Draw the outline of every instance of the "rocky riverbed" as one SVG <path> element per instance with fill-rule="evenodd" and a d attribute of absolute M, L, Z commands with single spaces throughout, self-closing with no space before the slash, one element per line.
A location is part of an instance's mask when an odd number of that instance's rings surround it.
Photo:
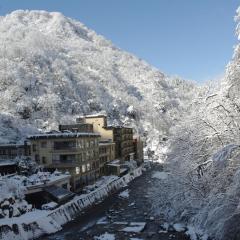
<path fill-rule="evenodd" d="M 143 175 L 132 181 L 126 189 L 108 198 L 104 202 L 85 212 L 85 214 L 64 226 L 63 230 L 55 234 L 40 238 L 43 240 L 86 240 L 90 239 L 99 240 L 139 240 L 144 239 L 157 240 L 177 240 L 185 240 L 189 239 L 183 232 L 169 231 L 164 230 L 162 226 L 164 220 L 160 218 L 157 218 L 151 215 L 151 200 L 148 194 L 148 190 L 156 180 L 152 176 L 156 170 L 161 171 L 161 166 L 155 165 L 152 168 L 143 173 Z"/>

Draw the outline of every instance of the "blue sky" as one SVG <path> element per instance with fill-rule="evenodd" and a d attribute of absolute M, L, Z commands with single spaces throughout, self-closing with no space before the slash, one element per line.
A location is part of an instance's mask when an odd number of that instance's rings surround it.
<path fill-rule="evenodd" d="M 167 74 L 178 75 L 184 78 L 203 82 L 212 78 L 215 78 L 224 73 L 225 67 L 231 58 L 233 53 L 233 47 L 237 42 L 234 32 L 235 27 L 234 18 L 236 9 L 240 4 L 240 0 L 0 0 L 0 15 L 4 15 L 16 9 L 38 9 L 50 11 L 60 11 L 65 15 L 72 18 L 77 19 L 100 34 L 112 41 L 115 45 L 140 57 Z"/>

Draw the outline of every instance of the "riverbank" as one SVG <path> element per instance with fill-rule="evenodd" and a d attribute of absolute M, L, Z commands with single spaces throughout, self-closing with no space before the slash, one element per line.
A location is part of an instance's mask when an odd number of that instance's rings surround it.
<path fill-rule="evenodd" d="M 123 188 L 134 179 L 142 175 L 142 167 L 140 167 L 127 174 L 120 178 L 114 180 L 100 187 L 94 191 L 88 194 L 77 196 L 72 200 L 56 209 L 51 211 L 46 211 L 38 210 L 28 213 L 16 218 L 2 219 L 0 221 L 0 239 L 5 240 L 13 239 L 18 240 L 26 240 L 39 238 L 41 236 L 47 234 L 51 234 L 60 231 L 62 228 L 62 226 L 79 216 L 87 209 L 100 202 L 101 202 L 113 193 Z"/>
<path fill-rule="evenodd" d="M 147 171 L 144 171 L 141 177 L 135 179 L 129 183 L 127 188 L 110 196 L 98 205 L 86 211 L 85 214 L 66 224 L 62 230 L 54 234 L 42 237 L 41 240 L 93 240 L 104 239 L 125 240 L 136 239 L 141 240 L 145 239 L 152 240 L 189 240 L 189 237 L 183 232 L 178 232 L 171 228 L 170 226 L 168 230 L 162 228 L 165 222 L 163 218 L 152 215 L 152 205 L 149 193 L 149 189 L 151 186 L 156 184 L 157 179 L 153 177 L 156 171 L 162 171 L 162 166 L 159 164 L 155 164 L 152 168 Z"/>

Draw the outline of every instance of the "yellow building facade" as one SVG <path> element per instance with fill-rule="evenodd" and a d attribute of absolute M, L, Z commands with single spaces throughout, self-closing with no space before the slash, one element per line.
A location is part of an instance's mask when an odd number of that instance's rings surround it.
<path fill-rule="evenodd" d="M 53 134 L 42 134 L 29 136 L 28 139 L 31 145 L 31 158 L 44 167 L 49 170 L 54 169 L 58 169 L 62 171 L 68 171 L 71 175 L 71 184 L 72 190 L 76 192 L 80 190 L 84 185 L 93 183 L 99 176 L 99 145 L 100 135 L 96 133 L 55 133 Z"/>
<path fill-rule="evenodd" d="M 133 160 L 134 158 L 133 134 L 133 129 L 131 128 L 119 126 L 108 126 L 107 123 L 107 116 L 103 115 L 87 115 L 89 116 L 84 116 L 77 119 L 77 123 L 88 124 L 92 124 L 93 126 L 93 131 L 100 134 L 102 140 L 110 140 L 114 142 L 115 142 L 115 159 L 117 158 L 123 161 Z"/>

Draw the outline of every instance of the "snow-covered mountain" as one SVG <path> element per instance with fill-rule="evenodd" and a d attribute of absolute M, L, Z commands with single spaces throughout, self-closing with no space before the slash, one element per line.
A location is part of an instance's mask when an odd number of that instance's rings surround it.
<path fill-rule="evenodd" d="M 82 23 L 68 18 L 59 13 L 50 13 L 43 11 L 25 11 L 19 10 L 0 18 L 0 142 L 17 141 L 21 140 L 26 134 L 40 130 L 56 128 L 58 123 L 73 122 L 77 115 L 104 112 L 109 115 L 111 124 L 119 122 L 133 125 L 141 132 L 150 132 L 150 134 L 164 135 L 168 134 L 169 127 L 173 125 L 181 118 L 191 104 L 193 96 L 199 93 L 199 88 L 193 84 L 177 78 L 171 78 L 165 75 L 145 62 L 130 54 L 117 48 L 110 42 L 86 27 Z"/>

